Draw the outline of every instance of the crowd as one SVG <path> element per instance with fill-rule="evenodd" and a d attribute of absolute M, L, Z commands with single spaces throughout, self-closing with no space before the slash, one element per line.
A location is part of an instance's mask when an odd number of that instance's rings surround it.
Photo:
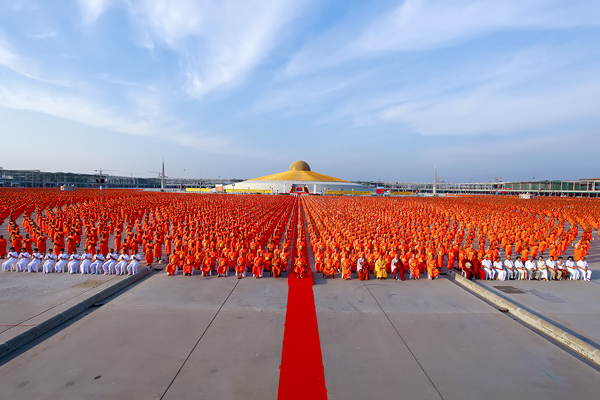
<path fill-rule="evenodd" d="M 585 259 L 594 230 L 599 228 L 600 208 L 594 199 L 539 199 L 526 201 L 513 198 L 491 198 L 483 196 L 448 198 L 370 198 L 314 196 L 220 196 L 112 191 L 80 191 L 70 194 L 46 190 L 17 191 L 0 189 L 0 225 L 7 217 L 11 248 L 7 251 L 7 240 L 0 235 L 0 258 L 8 258 L 3 264 L 3 271 L 15 271 L 96 274 L 134 274 L 143 260 L 148 266 L 165 259 L 167 275 L 235 276 L 239 279 L 249 275 L 256 279 L 266 276 L 280 277 L 286 271 L 299 279 L 309 274 L 308 247 L 313 251 L 315 271 L 326 277 L 376 279 L 437 279 L 441 271 L 456 269 L 469 279 L 490 279 L 591 280 L 591 272 Z M 23 221 L 19 227 L 16 222 L 21 215 Z"/>

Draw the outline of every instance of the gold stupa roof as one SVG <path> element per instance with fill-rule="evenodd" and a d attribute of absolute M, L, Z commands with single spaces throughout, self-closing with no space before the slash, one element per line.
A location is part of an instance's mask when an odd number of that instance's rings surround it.
<path fill-rule="evenodd" d="M 327 182 L 348 182 L 348 181 L 318 173 L 312 172 L 309 165 L 304 161 L 299 160 L 292 163 L 288 171 L 278 173 L 257 178 L 251 179 L 248 181 L 304 181 Z"/>

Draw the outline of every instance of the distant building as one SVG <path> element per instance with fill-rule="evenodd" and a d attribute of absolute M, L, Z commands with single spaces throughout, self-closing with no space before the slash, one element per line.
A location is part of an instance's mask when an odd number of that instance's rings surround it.
<path fill-rule="evenodd" d="M 304 161 L 299 160 L 291 164 L 288 171 L 278 173 L 248 180 L 224 186 L 225 191 L 230 192 L 285 193 L 303 193 L 326 194 L 371 194 L 371 189 L 362 185 L 341 179 L 318 173 L 312 171 L 309 165 Z"/>

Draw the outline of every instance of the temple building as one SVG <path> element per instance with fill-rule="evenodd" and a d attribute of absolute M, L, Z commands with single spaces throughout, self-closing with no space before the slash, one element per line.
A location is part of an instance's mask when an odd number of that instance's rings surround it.
<path fill-rule="evenodd" d="M 253 191 L 267 193 L 293 193 L 300 194 L 304 193 L 323 194 L 333 194 L 337 193 L 350 194 L 354 192 L 360 194 L 370 193 L 371 189 L 359 184 L 326 175 L 312 171 L 309 165 L 304 161 L 299 160 L 292 163 L 287 171 L 247 180 L 233 184 L 227 185 L 223 188 L 227 191 L 242 192 Z"/>

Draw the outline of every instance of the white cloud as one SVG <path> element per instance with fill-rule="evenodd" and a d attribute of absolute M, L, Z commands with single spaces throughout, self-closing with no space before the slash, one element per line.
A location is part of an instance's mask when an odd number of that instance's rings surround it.
<path fill-rule="evenodd" d="M 82 15 L 83 23 L 89 25 L 95 23 L 100 16 L 108 9 L 111 4 L 111 0 L 79 0 L 79 3 Z"/>
<path fill-rule="evenodd" d="M 14 71 L 21 69 L 20 61 L 18 56 L 14 52 L 14 51 L 7 41 L 0 35 L 0 65 L 1 65 Z"/>
<path fill-rule="evenodd" d="M 48 31 L 42 32 L 35 34 L 31 35 L 36 39 L 43 40 L 53 38 L 57 36 L 58 35 L 58 31 L 54 30 L 50 30 Z"/>
<path fill-rule="evenodd" d="M 454 135 L 507 134 L 536 131 L 542 129 L 551 129 L 568 124 L 587 122 L 600 119 L 595 101 L 600 90 L 600 80 L 569 88 L 565 88 L 555 91 L 515 95 L 490 88 L 483 87 L 464 95 L 458 94 L 429 100 L 413 102 L 389 108 L 380 113 L 381 120 L 386 121 L 401 122 L 410 126 L 417 132 L 423 135 Z"/>
<path fill-rule="evenodd" d="M 356 30 L 353 24 L 342 23 L 333 27 L 331 31 L 309 43 L 291 59 L 285 70 L 286 77 L 312 73 L 319 70 L 341 65 L 356 60 L 390 53 L 428 50 L 476 38 L 484 34 L 497 31 L 522 30 L 560 29 L 587 26 L 598 26 L 600 22 L 600 8 L 595 1 L 531 0 L 527 1 L 515 0 L 406 0 L 394 8 L 367 20 L 364 28 Z"/>
<path fill-rule="evenodd" d="M 124 134 L 157 138 L 204 150 L 209 153 L 221 154 L 239 152 L 231 146 L 232 142 L 230 138 L 224 135 L 213 135 L 201 133 L 190 134 L 183 132 L 183 127 L 171 118 L 165 117 L 165 112 L 159 105 L 159 100 L 145 92 L 131 93 L 129 99 L 132 105 L 130 114 L 121 109 L 106 107 L 92 100 L 73 94 L 59 94 L 33 88 L 10 88 L 0 84 L 0 107 L 10 109 L 27 110 L 81 123 L 93 127 Z"/>
<path fill-rule="evenodd" d="M 271 1 L 249 0 L 201 3 L 189 0 L 170 1 L 166 0 L 129 1 L 129 10 L 134 19 L 150 36 L 143 41 L 154 46 L 156 42 L 162 43 L 177 53 L 185 70 L 186 90 L 191 97 L 200 97 L 217 88 L 237 82 L 242 79 L 265 59 L 282 38 L 289 23 L 298 15 L 305 0 L 281 0 Z"/>

